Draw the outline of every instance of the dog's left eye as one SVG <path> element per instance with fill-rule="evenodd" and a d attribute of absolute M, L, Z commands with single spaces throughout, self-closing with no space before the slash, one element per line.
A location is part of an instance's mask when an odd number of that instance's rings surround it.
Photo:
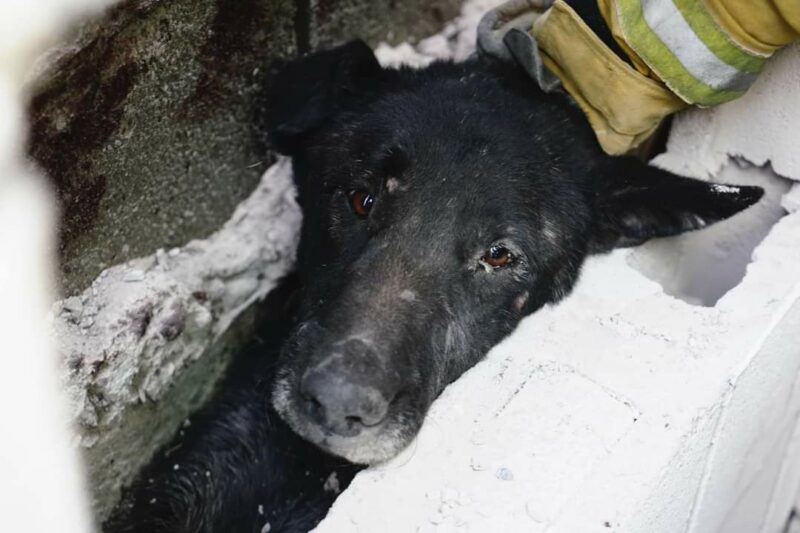
<path fill-rule="evenodd" d="M 495 269 L 504 267 L 508 265 L 513 261 L 514 257 L 509 249 L 501 245 L 493 245 L 487 250 L 481 258 L 481 262 Z"/>
<path fill-rule="evenodd" d="M 349 193 L 350 204 L 354 213 L 361 218 L 365 218 L 369 213 L 374 203 L 374 197 L 368 192 L 361 190 L 354 190 Z"/>

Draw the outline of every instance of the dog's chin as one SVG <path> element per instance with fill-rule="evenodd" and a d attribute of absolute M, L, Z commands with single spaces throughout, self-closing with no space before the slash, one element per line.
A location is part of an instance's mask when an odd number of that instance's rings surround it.
<path fill-rule="evenodd" d="M 412 440 L 418 429 L 402 418 L 391 419 L 375 427 L 367 427 L 359 435 L 352 437 L 345 437 L 330 432 L 308 421 L 298 413 L 292 392 L 292 388 L 288 377 L 284 376 L 275 381 L 272 398 L 273 407 L 282 419 L 299 435 L 324 451 L 357 464 L 370 465 L 386 461 L 398 455 Z"/>

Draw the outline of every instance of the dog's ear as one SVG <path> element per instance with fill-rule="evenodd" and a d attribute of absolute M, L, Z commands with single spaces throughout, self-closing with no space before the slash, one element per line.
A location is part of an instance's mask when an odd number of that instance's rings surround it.
<path fill-rule="evenodd" d="M 631 157 L 607 158 L 597 174 L 598 184 L 595 200 L 597 217 L 593 237 L 592 252 L 606 252 L 616 247 L 633 246 L 652 238 L 670 236 L 702 228 L 731 216 L 757 202 L 764 193 L 760 187 L 723 185 L 682 177 L 646 164 Z"/>
<path fill-rule="evenodd" d="M 267 83 L 266 121 L 269 140 L 272 146 L 284 154 L 291 155 L 296 151 L 304 135 L 320 125 L 335 109 L 338 101 L 345 96 L 361 90 L 367 90 L 371 82 L 376 80 L 381 72 L 381 68 L 372 50 L 362 40 L 355 40 L 332 49 L 316 52 L 292 61 L 276 61 L 271 65 Z"/>

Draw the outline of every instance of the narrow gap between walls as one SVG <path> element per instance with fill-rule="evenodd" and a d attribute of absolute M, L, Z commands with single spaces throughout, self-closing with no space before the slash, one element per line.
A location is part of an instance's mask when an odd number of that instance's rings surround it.
<path fill-rule="evenodd" d="M 295 0 L 294 30 L 296 41 L 297 55 L 301 56 L 309 52 L 311 47 L 310 44 L 311 6 L 311 0 Z"/>

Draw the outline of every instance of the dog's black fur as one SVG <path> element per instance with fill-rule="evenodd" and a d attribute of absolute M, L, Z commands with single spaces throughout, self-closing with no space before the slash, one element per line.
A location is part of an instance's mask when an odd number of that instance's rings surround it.
<path fill-rule="evenodd" d="M 569 294 L 587 255 L 701 228 L 732 215 L 759 200 L 762 190 L 751 187 L 723 188 L 673 175 L 630 158 L 605 156 L 582 114 L 564 94 L 544 94 L 516 68 L 477 58 L 462 64 L 436 63 L 423 70 L 382 69 L 365 43 L 355 42 L 275 67 L 267 111 L 271 140 L 278 150 L 292 156 L 304 221 L 297 267 L 300 284 L 298 320 L 282 349 L 271 403 L 293 430 L 325 451 L 357 463 L 374 463 L 392 457 L 415 437 L 429 406 L 445 386 L 475 364 L 526 315 Z M 272 531 L 302 531 L 321 517 L 314 509 L 333 460 L 294 438 L 268 405 L 264 377 L 271 374 L 263 365 L 252 382 L 238 383 L 168 461 L 179 465 L 178 471 L 163 467 L 153 484 L 142 483 L 135 493 L 126 531 L 259 531 L 264 520 L 255 514 L 260 503 L 271 512 Z M 291 477 L 311 467 L 317 492 L 286 506 L 280 500 L 300 492 Z M 286 457 L 289 449 L 301 458 Z"/>
<path fill-rule="evenodd" d="M 270 388 L 278 352 L 293 321 L 290 303 L 297 286 L 296 279 L 290 278 L 271 294 L 263 308 L 270 313 L 261 319 L 256 338 L 235 360 L 210 405 L 192 417 L 173 440 L 139 476 L 102 529 L 110 533 L 260 533 L 268 522 L 271 532 L 307 532 L 322 519 L 340 490 L 346 487 L 359 467 L 324 453 L 292 432 L 270 407 Z"/>

